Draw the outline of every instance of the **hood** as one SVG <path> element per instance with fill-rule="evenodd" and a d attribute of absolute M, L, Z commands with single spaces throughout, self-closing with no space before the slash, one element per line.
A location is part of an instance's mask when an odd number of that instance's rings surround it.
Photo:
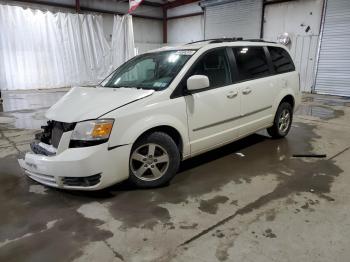
<path fill-rule="evenodd" d="M 48 119 L 68 123 L 77 122 L 90 119 L 95 119 L 106 113 L 122 106 L 150 95 L 156 91 L 152 90 L 145 90 L 133 88 L 102 88 L 80 87 L 74 87 L 49 109 L 45 115 Z"/>

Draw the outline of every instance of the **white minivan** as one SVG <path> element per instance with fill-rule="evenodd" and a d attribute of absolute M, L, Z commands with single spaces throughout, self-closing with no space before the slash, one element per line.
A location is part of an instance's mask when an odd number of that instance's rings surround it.
<path fill-rule="evenodd" d="M 216 39 L 197 42 L 174 48 L 163 48 L 136 56 L 119 67 L 97 87 L 74 87 L 46 112 L 48 122 L 31 146 L 33 152 L 28 153 L 19 162 L 27 175 L 36 181 L 46 185 L 61 188 L 81 190 L 98 190 L 127 179 L 137 186 L 146 188 L 164 185 L 174 177 L 181 161 L 229 143 L 265 128 L 274 139 L 286 136 L 291 126 L 293 114 L 300 101 L 299 75 L 285 46 L 260 40 Z"/>

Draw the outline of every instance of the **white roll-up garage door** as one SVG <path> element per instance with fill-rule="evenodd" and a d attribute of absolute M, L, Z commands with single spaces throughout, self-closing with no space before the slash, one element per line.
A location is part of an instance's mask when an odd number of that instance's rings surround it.
<path fill-rule="evenodd" d="M 261 21 L 262 11 L 262 0 L 258 0 L 222 1 L 212 1 L 204 1 L 200 4 L 205 7 L 205 39 L 225 37 L 260 38 Z"/>
<path fill-rule="evenodd" d="M 327 2 L 322 35 L 315 85 L 315 91 L 318 93 L 346 96 L 350 96 L 350 14 L 350 0 L 328 0 Z"/>

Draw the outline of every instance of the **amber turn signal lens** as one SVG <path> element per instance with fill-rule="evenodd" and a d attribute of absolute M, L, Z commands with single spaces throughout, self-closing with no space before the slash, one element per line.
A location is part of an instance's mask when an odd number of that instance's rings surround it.
<path fill-rule="evenodd" d="M 108 138 L 112 129 L 113 123 L 96 123 L 94 128 L 92 132 L 92 137 L 95 138 Z"/>

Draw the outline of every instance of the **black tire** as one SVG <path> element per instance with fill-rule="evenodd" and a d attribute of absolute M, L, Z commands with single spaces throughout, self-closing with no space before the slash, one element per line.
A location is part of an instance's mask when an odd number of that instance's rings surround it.
<path fill-rule="evenodd" d="M 278 138 L 282 138 L 286 136 L 289 133 L 293 119 L 293 109 L 289 102 L 282 102 L 279 106 L 276 113 L 274 120 L 273 126 L 272 126 L 268 128 L 267 129 L 268 134 L 273 138 L 277 139 Z M 281 123 L 280 125 L 281 118 L 285 112 L 288 112 L 290 117 L 289 118 L 288 124 L 286 124 L 282 126 L 286 128 L 281 128 Z"/>
<path fill-rule="evenodd" d="M 180 152 L 174 140 L 168 135 L 162 132 L 155 132 L 142 137 L 136 141 L 132 148 L 129 160 L 129 171 L 130 169 L 129 181 L 136 186 L 142 188 L 150 188 L 159 187 L 167 184 L 174 176 L 178 170 L 180 162 Z M 156 163 L 156 159 L 160 159 L 160 157 L 167 158 L 169 161 L 165 163 Z M 149 153 L 150 147 L 155 144 L 155 149 L 151 160 Z M 144 157 L 141 161 L 133 159 L 134 154 Z M 155 171 L 163 173 L 160 177 L 156 177 L 153 172 Z M 143 171 L 138 172 L 140 167 Z M 166 153 L 162 152 L 166 150 Z"/>

